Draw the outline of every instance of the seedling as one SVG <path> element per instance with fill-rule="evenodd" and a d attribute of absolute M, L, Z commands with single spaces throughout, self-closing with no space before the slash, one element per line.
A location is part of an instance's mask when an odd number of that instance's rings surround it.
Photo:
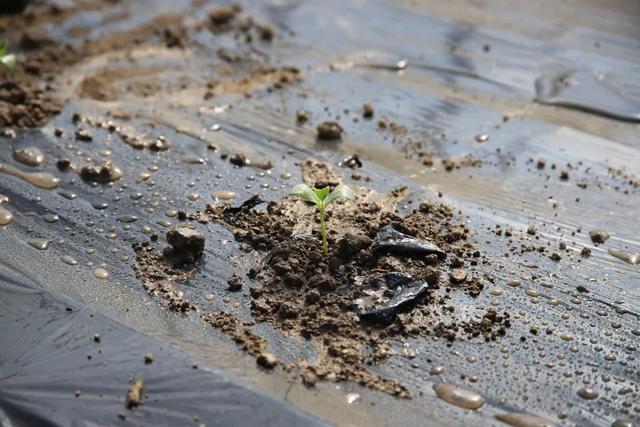
<path fill-rule="evenodd" d="M 8 71 L 13 71 L 15 67 L 15 61 L 16 63 L 15 55 L 6 53 L 7 48 L 8 44 L 6 40 L 0 40 L 0 62 Z"/>
<path fill-rule="evenodd" d="M 323 251 L 324 256 L 328 256 L 328 248 L 327 235 L 325 221 L 325 212 L 327 207 L 332 203 L 341 198 L 349 200 L 354 200 L 356 196 L 354 192 L 348 187 L 344 185 L 339 185 L 330 192 L 328 186 L 320 189 L 313 189 L 305 184 L 298 184 L 291 190 L 290 195 L 294 196 L 315 204 L 319 211 Z"/>

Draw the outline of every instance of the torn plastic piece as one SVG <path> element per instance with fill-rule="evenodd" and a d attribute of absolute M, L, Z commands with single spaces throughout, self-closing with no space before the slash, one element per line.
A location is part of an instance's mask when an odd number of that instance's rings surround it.
<path fill-rule="evenodd" d="M 383 323 L 388 323 L 394 320 L 397 313 L 402 310 L 415 303 L 425 292 L 431 288 L 431 284 L 425 280 L 421 279 L 416 279 L 409 275 L 397 272 L 391 272 L 378 277 L 371 278 L 366 285 L 362 296 L 354 300 L 354 305 L 357 312 L 361 317 L 370 320 Z M 358 277 L 355 281 L 364 281 L 365 277 Z"/>
<path fill-rule="evenodd" d="M 441 259 L 446 258 L 446 253 L 434 244 L 397 231 L 390 225 L 386 225 L 379 230 L 374 239 L 372 246 L 374 252 L 382 251 L 390 253 L 401 254 L 435 254 Z"/>
<path fill-rule="evenodd" d="M 223 216 L 225 221 L 230 222 L 233 220 L 233 217 L 242 212 L 248 211 L 249 210 L 260 204 L 265 203 L 265 201 L 261 199 L 258 195 L 255 195 L 243 202 L 240 206 L 236 207 L 229 207 L 223 210 Z"/>

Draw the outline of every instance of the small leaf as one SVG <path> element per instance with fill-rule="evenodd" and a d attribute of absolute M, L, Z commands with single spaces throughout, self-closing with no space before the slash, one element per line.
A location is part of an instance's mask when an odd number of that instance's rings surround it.
<path fill-rule="evenodd" d="M 315 194 L 316 194 L 321 201 L 325 199 L 329 193 L 329 187 L 327 186 L 321 189 L 314 189 Z"/>
<path fill-rule="evenodd" d="M 3 56 L 5 53 L 8 46 L 8 44 L 7 40 L 3 39 L 0 39 L 0 56 Z"/>
<path fill-rule="evenodd" d="M 304 200 L 315 204 L 319 206 L 322 202 L 318 197 L 314 191 L 308 185 L 304 184 L 298 184 L 290 191 L 289 195 L 291 196 L 298 197 Z"/>
<path fill-rule="evenodd" d="M 15 55 L 11 54 L 9 55 L 1 56 L 0 59 L 0 63 L 2 63 L 5 67 L 11 71 L 13 71 L 15 67 L 16 62 Z"/>
<path fill-rule="evenodd" d="M 324 205 L 326 206 L 332 203 L 338 199 L 342 198 L 350 200 L 354 200 L 356 197 L 355 193 L 346 185 L 339 185 L 328 195 L 324 201 Z"/>

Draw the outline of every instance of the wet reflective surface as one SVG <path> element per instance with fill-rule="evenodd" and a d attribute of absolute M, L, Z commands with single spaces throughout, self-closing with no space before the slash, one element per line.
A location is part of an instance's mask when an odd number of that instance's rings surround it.
<path fill-rule="evenodd" d="M 9 200 L 0 204 L 0 251 L 4 263 L 59 294 L 87 304 L 88 308 L 158 339 L 200 361 L 218 366 L 338 425 L 492 425 L 501 416 L 513 425 L 545 425 L 537 416 L 559 425 L 621 425 L 640 416 L 638 381 L 639 245 L 637 224 L 639 159 L 637 118 L 640 26 L 637 3 L 620 1 L 605 7 L 590 1 L 580 6 L 553 2 L 418 3 L 374 0 L 365 2 L 246 2 L 246 13 L 273 24 L 276 36 L 271 44 L 242 45 L 230 34 L 213 34 L 194 25 L 212 5 L 206 2 L 184 13 L 188 2 L 119 2 L 104 13 L 80 9 L 44 26 L 55 41 L 79 43 L 74 28 L 83 28 L 83 39 L 95 39 L 139 26 L 161 13 L 185 14 L 184 25 L 190 38 L 184 50 L 157 44 L 124 46 L 86 58 L 65 70 L 59 93 L 69 98 L 60 115 L 41 128 L 17 131 L 0 152 L 0 190 Z M 479 319 L 486 306 L 512 313 L 512 328 L 498 341 L 409 338 L 392 350 L 397 354 L 377 369 L 411 388 L 414 400 L 399 400 L 352 384 L 319 384 L 316 389 L 289 383 L 285 372 L 264 373 L 226 337 L 193 317 L 170 314 L 142 289 L 131 269 L 131 242 L 146 240 L 179 222 L 179 211 L 204 210 L 207 203 L 244 200 L 257 193 L 266 201 L 280 198 L 301 179 L 297 164 L 311 155 L 336 165 L 357 153 L 363 168 L 341 170 L 350 185 L 370 186 L 382 191 L 408 185 L 407 207 L 424 199 L 449 202 L 471 228 L 471 237 L 495 263 L 484 271 L 485 289 L 477 298 L 456 294 L 450 303 L 467 319 Z M 237 269 L 238 246 L 228 232 L 212 224 L 207 231 L 207 249 L 194 277 L 179 290 L 204 307 L 250 319 L 247 293 L 228 294 L 226 280 Z M 624 98 L 589 83 L 586 92 L 551 91 L 553 106 L 534 103 L 536 80 L 568 67 L 603 74 Z M 59 172 L 55 160 L 67 157 L 79 165 L 102 164 L 109 158 L 122 169 L 122 177 L 116 182 L 85 183 L 74 171 Z M 301 81 L 268 91 L 264 77 L 240 84 L 253 64 L 297 66 L 305 77 Z M 254 328 L 269 337 L 273 352 L 292 359 L 314 350 L 257 324 Z M 81 89 L 83 80 L 103 76 L 106 69 L 120 71 L 104 97 Z M 318 142 L 316 124 L 337 119 L 344 130 L 340 142 Z M 13 150 L 36 146 L 45 155 L 40 165 L 30 166 L 14 161 Z M 243 58 L 233 67 L 239 75 L 225 76 L 226 61 L 210 53 L 222 46 Z M 240 152 L 255 163 L 273 162 L 270 170 L 232 164 L 227 156 Z M 88 120 L 79 123 L 91 133 L 92 141 L 76 140 L 75 111 Z M 612 236 L 596 247 L 587 232 L 600 227 Z M 214 69 L 217 80 L 234 81 L 208 89 L 206 83 Z M 309 123 L 298 125 L 295 111 L 309 111 Z M 362 104 L 372 103 L 372 118 L 362 118 Z M 162 148 L 170 140 L 169 150 L 149 149 L 162 135 Z M 91 125 L 96 117 L 104 118 L 105 126 Z M 58 221 L 44 221 L 44 215 L 58 215 Z M 581 256 L 584 247 L 591 248 L 591 256 Z M 157 80 L 161 90 L 146 85 Z M 185 75 L 192 84 L 180 85 Z"/>

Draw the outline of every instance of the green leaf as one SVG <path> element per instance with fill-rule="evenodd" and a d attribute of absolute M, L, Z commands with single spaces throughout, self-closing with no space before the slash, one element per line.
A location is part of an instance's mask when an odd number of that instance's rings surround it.
<path fill-rule="evenodd" d="M 15 67 L 16 62 L 15 55 L 11 54 L 9 55 L 5 55 L 0 57 L 0 63 L 2 63 L 5 67 L 11 71 L 13 71 Z"/>
<path fill-rule="evenodd" d="M 313 189 L 311 189 L 308 185 L 304 184 L 298 184 L 290 191 L 289 195 L 300 198 L 304 200 L 315 204 L 319 206 L 322 202 L 316 194 Z"/>
<path fill-rule="evenodd" d="M 327 186 L 321 189 L 314 189 L 315 194 L 316 194 L 321 201 L 325 199 L 329 193 L 329 187 Z"/>
<path fill-rule="evenodd" d="M 8 44 L 7 40 L 1 39 L 0 40 L 0 56 L 4 56 L 5 53 L 8 46 Z"/>
<path fill-rule="evenodd" d="M 337 200 L 343 198 L 349 200 L 354 200 L 356 197 L 355 193 L 346 185 L 338 185 L 324 200 L 324 205 L 327 206 Z"/>

